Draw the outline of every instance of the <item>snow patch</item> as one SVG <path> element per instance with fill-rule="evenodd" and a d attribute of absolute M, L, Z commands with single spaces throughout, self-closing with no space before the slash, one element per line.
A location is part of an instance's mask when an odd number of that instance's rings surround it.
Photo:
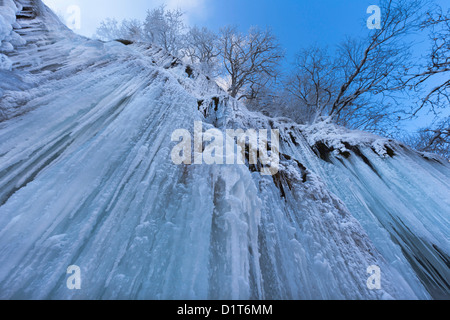
<path fill-rule="evenodd" d="M 6 55 L 2 54 L 0 54 L 0 70 L 11 70 L 12 68 L 12 62 Z"/>

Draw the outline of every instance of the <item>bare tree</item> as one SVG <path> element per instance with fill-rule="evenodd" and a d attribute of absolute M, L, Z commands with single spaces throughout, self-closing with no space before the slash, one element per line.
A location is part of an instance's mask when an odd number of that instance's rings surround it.
<path fill-rule="evenodd" d="M 182 20 L 183 14 L 180 10 L 166 10 L 164 5 L 148 11 L 144 24 L 138 20 L 123 20 L 120 24 L 114 19 L 107 19 L 101 23 L 96 32 L 96 37 L 102 40 L 108 41 L 112 40 L 121 39 L 154 43 L 174 55 L 178 56 L 183 46 L 183 39 L 185 27 Z"/>
<path fill-rule="evenodd" d="M 236 27 L 226 27 L 221 30 L 221 55 L 223 60 L 223 64 L 227 74 L 230 78 L 230 85 L 229 92 L 231 96 L 240 99 L 246 98 L 250 100 L 255 98 L 261 89 L 277 76 L 277 69 L 281 60 L 284 56 L 284 53 L 275 37 L 270 30 L 263 30 L 256 28 L 251 28 L 246 36 L 238 31 Z"/>
<path fill-rule="evenodd" d="M 218 58 L 220 54 L 218 35 L 204 27 L 202 28 L 194 27 L 189 30 L 186 36 L 183 50 L 184 56 L 188 58 L 191 64 L 195 65 L 204 73 L 210 76 L 216 76 L 218 65 Z"/>
<path fill-rule="evenodd" d="M 324 117 L 329 117 L 337 123 L 344 126 L 385 134 L 385 128 L 393 129 L 406 111 L 400 105 L 400 99 L 404 98 L 405 80 L 411 62 L 409 46 L 406 42 L 406 36 L 419 29 L 419 18 L 424 0 L 381 0 L 380 6 L 383 18 L 379 29 L 374 30 L 366 39 L 354 39 L 348 38 L 340 44 L 333 55 L 329 55 L 327 50 L 314 47 L 301 51 L 297 56 L 293 75 L 287 79 L 286 88 L 296 102 L 297 110 L 303 114 L 304 121 L 313 122 Z"/>
<path fill-rule="evenodd" d="M 95 36 L 100 39 L 106 41 L 121 39 L 136 41 L 141 41 L 143 34 L 142 26 L 141 22 L 135 19 L 127 20 L 128 19 L 123 20 L 120 24 L 114 19 L 107 18 L 107 19 L 101 22 L 99 27 L 97 28 Z"/>
<path fill-rule="evenodd" d="M 142 41 L 143 37 L 143 28 L 142 24 L 139 20 L 135 19 L 131 19 L 129 20 L 125 19 L 122 23 L 121 31 L 123 39 L 135 41 Z"/>
<path fill-rule="evenodd" d="M 450 160 L 450 117 L 438 123 L 434 128 L 427 128 L 421 129 L 417 134 L 410 135 L 403 139 L 407 144 L 419 151 L 437 154 L 441 156 Z"/>
<path fill-rule="evenodd" d="M 428 83 L 437 80 L 438 84 L 433 86 L 432 89 L 425 93 L 425 97 L 421 98 L 417 107 L 413 110 L 412 115 L 415 116 L 427 106 L 433 112 L 437 115 L 439 108 L 448 108 L 450 104 L 450 8 L 446 14 L 440 6 L 427 12 L 426 19 L 422 22 L 421 27 L 422 31 L 430 30 L 431 50 L 426 58 L 426 63 L 419 67 L 419 72 L 406 81 L 410 89 L 420 92 L 429 87 Z"/>
<path fill-rule="evenodd" d="M 368 39 L 363 41 L 347 39 L 339 48 L 338 53 L 339 57 L 336 63 L 337 70 L 342 81 L 340 88 L 332 104 L 329 114 L 336 122 L 352 123 L 349 117 L 354 117 L 358 113 L 367 113 L 362 110 L 368 105 L 374 105 L 366 100 L 368 96 L 373 101 L 375 95 L 384 99 L 388 97 L 395 97 L 395 93 L 404 89 L 404 76 L 408 68 L 409 48 L 403 37 L 417 29 L 419 16 L 423 4 L 423 0 L 382 0 L 380 5 L 383 17 L 380 29 L 374 30 Z M 389 115 L 392 113 L 385 108 L 388 104 L 382 100 L 381 109 L 376 112 Z"/>
<path fill-rule="evenodd" d="M 330 110 L 332 100 L 336 95 L 337 88 L 336 86 L 337 80 L 335 76 L 336 71 L 333 65 L 332 59 L 328 54 L 327 50 L 316 47 L 312 47 L 303 50 L 298 53 L 295 61 L 293 74 L 287 78 L 285 85 L 286 89 L 295 99 L 298 111 L 303 115 L 304 121 L 309 123 L 313 122 L 326 111 Z"/>
<path fill-rule="evenodd" d="M 432 112 L 435 117 L 433 124 L 420 130 L 417 134 L 412 135 L 407 142 L 420 151 L 435 153 L 450 159 L 450 118 L 449 114 L 450 100 L 450 9 L 445 13 L 441 7 L 437 6 L 433 6 L 427 12 L 423 21 L 420 26 L 420 31 L 425 31 L 429 30 L 429 37 L 431 44 L 431 48 L 428 54 L 424 57 L 425 63 L 418 66 L 418 71 L 409 78 L 406 82 L 408 88 L 415 92 L 419 102 L 413 107 L 410 117 L 417 117 L 420 112 Z"/>
<path fill-rule="evenodd" d="M 121 38 L 121 33 L 118 21 L 114 19 L 107 18 L 106 20 L 100 22 L 100 26 L 97 28 L 96 32 L 95 37 L 105 41 L 110 41 L 116 39 Z"/>
<path fill-rule="evenodd" d="M 155 9 L 148 11 L 144 26 L 144 37 L 146 41 L 157 44 L 170 53 L 177 56 L 182 48 L 182 39 L 185 28 L 182 18 L 184 14 L 179 10 L 166 10 L 164 5 Z"/>

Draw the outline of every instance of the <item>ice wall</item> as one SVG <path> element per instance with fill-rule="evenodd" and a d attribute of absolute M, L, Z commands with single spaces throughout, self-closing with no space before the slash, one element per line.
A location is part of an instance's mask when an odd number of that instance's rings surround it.
<path fill-rule="evenodd" d="M 23 44 L 23 41 L 17 33 L 13 31 L 13 27 L 17 28 L 19 27 L 16 21 L 16 15 L 22 8 L 20 4 L 12 0 L 3 0 L 0 4 L 0 70 L 10 70 L 12 67 L 12 61 L 4 54 L 14 51 L 14 46 Z"/>
<path fill-rule="evenodd" d="M 0 126 L 0 298 L 44 299 L 420 299 L 449 297 L 448 267 L 449 165 L 423 156 L 394 142 L 359 132 L 352 132 L 326 124 L 306 128 L 280 119 L 271 119 L 248 111 L 207 78 L 156 47 L 142 44 L 103 43 L 76 36 L 56 26 L 52 17 L 48 22 L 41 1 L 30 1 L 32 18 L 17 21 L 36 26 L 31 29 L 16 29 L 28 43 L 10 54 L 13 67 L 8 77 L 17 83 L 6 89 L 0 103 L 3 116 Z M 171 161 L 172 134 L 177 128 L 192 131 L 195 120 L 203 122 L 206 130 L 278 128 L 281 136 L 280 170 L 275 176 L 262 176 L 255 165 L 176 165 Z M 81 267 L 81 290 L 70 290 L 66 284 L 70 264 Z M 367 268 L 374 265 L 381 269 L 381 288 L 373 291 L 367 287 Z"/>

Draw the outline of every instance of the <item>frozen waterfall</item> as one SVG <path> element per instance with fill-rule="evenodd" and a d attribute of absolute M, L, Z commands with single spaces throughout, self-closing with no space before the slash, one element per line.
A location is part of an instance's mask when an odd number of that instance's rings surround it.
<path fill-rule="evenodd" d="M 399 143 L 366 133 L 351 131 L 325 123 L 307 127 L 251 112 L 220 89 L 216 84 L 156 47 L 142 44 L 105 43 L 77 36 L 61 25 L 40 0 L 5 0 L 9 12 L 15 11 L 17 19 L 1 19 L 8 28 L 1 41 L 12 39 L 14 49 L 5 55 L 10 62 L 0 73 L 0 299 L 43 299 L 415 299 L 450 298 L 449 269 L 450 165 L 445 161 L 418 153 Z M 203 122 L 208 129 L 278 129 L 280 133 L 280 169 L 274 176 L 264 176 L 251 165 L 176 165 L 171 161 L 172 134 L 177 128 L 192 131 L 195 121 Z M 72 265 L 80 266 L 81 290 L 70 290 L 67 286 L 67 268 Z M 367 285 L 370 266 L 379 266 L 381 273 L 381 288 L 372 289 Z M 0 19 L 6 11 L 0 7 Z"/>

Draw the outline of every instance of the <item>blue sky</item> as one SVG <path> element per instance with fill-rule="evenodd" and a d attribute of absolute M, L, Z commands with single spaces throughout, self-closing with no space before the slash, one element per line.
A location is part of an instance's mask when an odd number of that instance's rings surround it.
<path fill-rule="evenodd" d="M 301 49 L 313 45 L 326 46 L 332 48 L 347 36 L 365 36 L 370 32 L 365 25 L 369 15 L 366 11 L 369 5 L 377 4 L 378 0 L 234 0 L 132 0 L 128 1 L 118 0 L 42 0 L 61 16 L 67 15 L 67 9 L 74 4 L 80 8 L 81 29 L 74 31 L 89 37 L 93 35 L 100 22 L 107 18 L 114 18 L 120 20 L 127 18 L 145 19 L 147 10 L 165 4 L 169 9 L 181 8 L 186 14 L 186 25 L 192 25 L 205 26 L 217 32 L 224 25 L 237 25 L 244 31 L 253 26 L 270 27 L 279 39 L 286 52 L 287 57 L 286 64 L 292 62 L 297 52 Z M 411 122 L 410 126 L 417 128 L 422 126 L 432 118 L 422 115 L 421 119 Z M 450 1 L 446 0 L 434 0 L 445 8 L 449 7 Z M 420 51 L 424 51 L 428 49 L 424 47 Z"/>
<path fill-rule="evenodd" d="M 43 0 L 52 8 L 63 16 L 70 5 L 78 5 L 81 10 L 81 29 L 75 31 L 86 36 L 92 36 L 101 20 L 110 17 L 119 20 L 126 18 L 144 19 L 147 10 L 165 3 L 169 8 L 180 8 L 186 12 L 187 24 L 192 25 L 206 26 L 216 31 L 222 26 L 230 24 L 238 25 L 243 31 L 254 25 L 263 27 L 270 26 L 279 38 L 289 57 L 293 57 L 297 51 L 312 44 L 327 45 L 332 46 L 340 41 L 347 35 L 365 35 L 368 31 L 364 24 L 369 16 L 366 12 L 367 7 L 377 1 L 355 0 L 317 0 L 313 1 L 299 0 L 199 0 L 135 0 L 129 1 L 107 0 Z"/>
<path fill-rule="evenodd" d="M 292 56 L 302 48 L 315 44 L 332 46 L 340 41 L 347 35 L 367 34 L 368 30 L 364 25 L 369 15 L 366 14 L 367 7 L 371 4 L 370 1 L 358 0 L 342 0 L 338 1 L 322 0 L 311 1 L 287 0 L 274 1 L 270 0 L 229 0 L 227 1 L 216 1 L 214 19 L 207 24 L 215 30 L 226 24 L 237 24 L 243 29 L 248 29 L 251 25 L 270 26 L 286 50 L 288 56 Z M 243 3 L 238 11 L 233 9 L 239 7 L 239 3 Z"/>
<path fill-rule="evenodd" d="M 271 27 L 285 49 L 287 53 L 288 60 L 292 60 L 295 55 L 300 49 L 314 44 L 332 47 L 341 41 L 347 36 L 365 36 L 369 32 L 365 23 L 369 16 L 366 12 L 369 5 L 376 4 L 379 0 L 232 0 L 132 0 L 128 1 L 118 0 L 45 0 L 43 1 L 62 16 L 66 15 L 66 11 L 72 4 L 80 7 L 81 29 L 75 31 L 86 36 L 92 36 L 101 21 L 109 17 L 119 20 L 126 18 L 144 19 L 147 10 L 165 4 L 169 8 L 181 8 L 186 14 L 186 24 L 205 26 L 217 32 L 222 26 L 231 24 L 237 25 L 244 31 L 252 26 Z M 445 7 L 449 6 L 448 0 L 434 0 Z"/>

